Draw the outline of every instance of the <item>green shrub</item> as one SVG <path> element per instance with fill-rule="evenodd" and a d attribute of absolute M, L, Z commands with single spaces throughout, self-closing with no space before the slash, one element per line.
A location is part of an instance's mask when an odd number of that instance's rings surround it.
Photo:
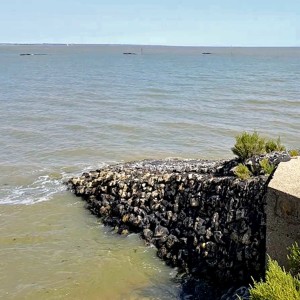
<path fill-rule="evenodd" d="M 250 290 L 250 299 L 253 300 L 300 300 L 300 282 L 299 278 L 293 276 L 289 273 L 285 272 L 285 270 L 280 267 L 277 262 L 269 258 L 268 263 L 266 274 L 266 282 L 254 282 L 254 286 Z"/>
<path fill-rule="evenodd" d="M 234 170 L 234 174 L 239 178 L 243 180 L 249 179 L 250 178 L 252 174 L 248 168 L 244 165 L 240 163 L 239 165 L 238 163 L 238 167 L 237 165 Z"/>
<path fill-rule="evenodd" d="M 289 155 L 292 157 L 299 156 L 299 151 L 295 149 L 291 149 L 293 150 L 289 150 Z"/>
<path fill-rule="evenodd" d="M 288 248 L 289 252 L 288 258 L 290 267 L 290 272 L 294 275 L 300 275 L 300 248 L 297 243 L 296 241 L 292 246 Z"/>
<path fill-rule="evenodd" d="M 269 153 L 275 151 L 284 151 L 286 150 L 285 146 L 282 145 L 280 139 L 280 137 L 279 136 L 277 140 L 275 140 L 271 139 L 266 141 L 265 148 L 266 152 Z"/>
<path fill-rule="evenodd" d="M 268 175 L 272 174 L 275 169 L 275 165 L 271 164 L 270 163 L 268 159 L 266 158 L 262 160 L 259 163 L 261 167 L 265 173 L 266 174 L 270 174 Z"/>
<path fill-rule="evenodd" d="M 265 141 L 262 137 L 261 138 L 257 132 L 255 132 L 251 134 L 247 132 L 243 132 L 243 133 L 237 136 L 236 137 L 236 142 L 232 150 L 233 153 L 243 160 L 247 159 L 255 155 L 257 155 L 265 153 Z"/>

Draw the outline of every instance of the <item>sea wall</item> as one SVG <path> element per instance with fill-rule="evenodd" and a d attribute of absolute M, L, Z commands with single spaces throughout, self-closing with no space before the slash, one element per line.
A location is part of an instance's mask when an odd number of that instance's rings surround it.
<path fill-rule="evenodd" d="M 104 224 L 112 226 L 120 233 L 138 232 L 149 243 L 154 244 L 157 248 L 157 255 L 166 261 L 170 266 L 176 266 L 181 270 L 189 273 L 196 277 L 203 277 L 225 286 L 234 283 L 248 283 L 251 276 L 257 278 L 264 273 L 265 263 L 266 232 L 265 198 L 269 176 L 263 174 L 259 167 L 259 161 L 265 157 L 258 157 L 247 162 L 257 175 L 247 180 L 240 180 L 234 175 L 233 170 L 239 162 L 235 159 L 227 161 L 182 160 L 165 160 L 161 161 L 151 160 L 113 165 L 98 170 L 85 173 L 80 177 L 70 179 L 68 183 L 69 187 L 78 196 L 86 200 L 88 209 L 94 214 L 102 218 Z M 278 163 L 281 155 L 275 154 L 268 157 L 272 163 Z"/>

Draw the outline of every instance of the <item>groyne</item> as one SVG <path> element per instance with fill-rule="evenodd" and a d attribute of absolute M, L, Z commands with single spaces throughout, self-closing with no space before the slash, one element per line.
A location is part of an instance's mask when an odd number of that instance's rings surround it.
<path fill-rule="evenodd" d="M 216 161 L 196 160 L 147 160 L 129 163 L 118 164 L 82 174 L 80 177 L 72 178 L 68 181 L 68 186 L 78 196 L 82 197 L 87 203 L 87 208 L 94 214 L 102 218 L 104 224 L 112 226 L 121 234 L 126 234 L 130 232 L 139 232 L 148 244 L 154 244 L 157 249 L 157 255 L 171 265 L 198 278 L 205 278 L 225 287 L 234 284 L 249 283 L 251 277 L 258 278 L 264 274 L 266 251 L 266 221 L 265 206 L 267 187 L 270 177 L 264 173 L 260 166 L 259 161 L 266 158 L 273 164 L 277 165 L 280 161 L 289 159 L 288 155 L 281 153 L 273 153 L 252 158 L 246 162 L 253 170 L 254 176 L 247 180 L 241 180 L 235 176 L 234 169 L 238 163 L 237 159 Z"/>

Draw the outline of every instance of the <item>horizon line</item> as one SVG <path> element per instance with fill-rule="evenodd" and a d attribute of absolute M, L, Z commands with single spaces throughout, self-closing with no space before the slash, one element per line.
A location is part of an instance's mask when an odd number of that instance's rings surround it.
<path fill-rule="evenodd" d="M 212 45 L 177 45 L 155 44 L 134 44 L 130 43 L 126 44 L 120 43 L 76 43 L 68 42 L 70 43 L 64 42 L 59 43 L 53 42 L 38 42 L 34 43 L 20 42 L 0 42 L 0 45 L 79 45 L 110 46 L 142 46 L 147 47 L 145 46 L 156 47 L 191 47 L 189 48 L 196 47 L 194 48 L 201 47 L 222 48 L 299 48 L 300 46 L 300 45 L 288 46 L 255 46 L 247 45 L 249 46 L 231 45 L 220 45 L 216 46 Z"/>

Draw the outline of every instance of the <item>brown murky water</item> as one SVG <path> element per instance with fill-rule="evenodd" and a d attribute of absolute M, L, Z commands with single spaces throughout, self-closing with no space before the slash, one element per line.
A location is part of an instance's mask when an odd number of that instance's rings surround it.
<path fill-rule="evenodd" d="M 83 209 L 84 203 L 66 192 L 56 196 L 53 200 L 32 205 L 0 205 L 1 218 L 0 237 L 0 298 L 5 299 L 145 299 L 177 299 L 178 288 L 170 279 L 176 272 L 155 257 L 155 250 L 144 245 L 137 235 L 120 236 L 112 232 L 110 228 L 103 227 L 96 218 Z"/>

